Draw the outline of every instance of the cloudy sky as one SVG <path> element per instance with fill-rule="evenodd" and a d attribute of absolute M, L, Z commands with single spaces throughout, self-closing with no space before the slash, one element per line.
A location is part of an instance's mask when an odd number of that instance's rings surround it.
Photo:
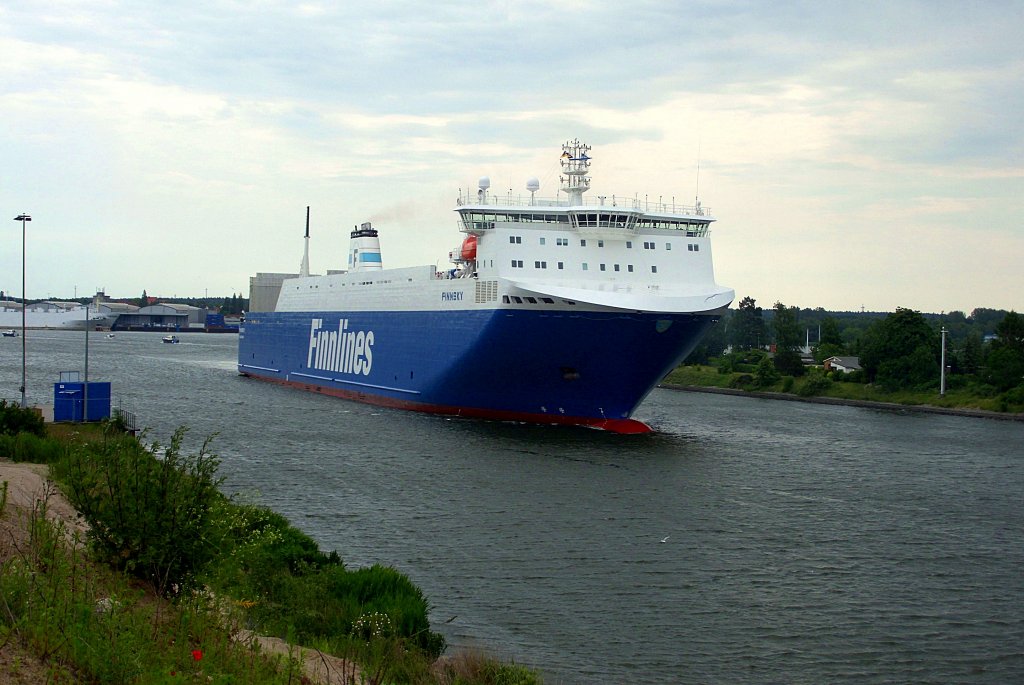
<path fill-rule="evenodd" d="M 985 307 L 1024 310 L 1024 6 L 1023 2 L 862 2 L 504 1 L 394 0 L 330 2 L 6 0 L 0 7 L 0 203 L 10 218 L 29 212 L 27 284 L 29 298 L 91 294 L 99 286 L 115 297 L 247 294 L 248 277 L 257 271 L 297 271 L 307 204 L 311 208 L 312 270 L 342 267 L 351 226 L 370 219 L 380 228 L 386 267 L 441 262 L 460 238 L 452 209 L 457 193 L 488 174 L 496 191 L 523 193 L 529 176 L 541 179 L 543 197 L 556 195 L 560 143 L 576 137 L 594 146 L 591 194 L 692 199 L 697 192 L 718 220 L 713 233 L 717 280 L 760 303 L 888 312 L 899 306 L 932 312 Z M 21 294 L 21 224 L 10 221 L 0 236 L 0 290 Z"/>

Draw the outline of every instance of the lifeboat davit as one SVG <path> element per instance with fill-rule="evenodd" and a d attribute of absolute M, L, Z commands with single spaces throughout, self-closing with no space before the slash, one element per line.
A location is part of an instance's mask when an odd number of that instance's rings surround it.
<path fill-rule="evenodd" d="M 467 261 L 475 260 L 477 253 L 477 235 L 469 235 L 463 240 L 460 251 L 461 259 Z"/>

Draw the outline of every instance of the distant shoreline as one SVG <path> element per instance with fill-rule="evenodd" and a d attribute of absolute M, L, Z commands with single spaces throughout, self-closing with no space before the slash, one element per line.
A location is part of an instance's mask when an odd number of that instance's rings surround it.
<path fill-rule="evenodd" d="M 709 386 L 700 386 L 666 383 L 661 383 L 658 387 L 671 390 L 730 395 L 776 400 L 848 406 L 903 412 L 925 413 L 1024 422 L 1024 413 L 1005 413 L 976 409 L 939 407 L 928 405 L 914 405 L 864 400 L 811 396 L 813 397 L 803 397 L 786 393 L 742 390 Z"/>

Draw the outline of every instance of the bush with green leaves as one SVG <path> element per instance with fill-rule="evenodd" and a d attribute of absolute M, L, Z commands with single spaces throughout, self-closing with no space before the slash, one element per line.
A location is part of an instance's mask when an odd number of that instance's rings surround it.
<path fill-rule="evenodd" d="M 7 458 L 15 462 L 25 462 L 49 464 L 59 461 L 65 454 L 65 447 L 60 442 L 47 437 L 40 437 L 30 432 L 24 432 L 13 435 L 0 434 L 0 457 Z"/>
<path fill-rule="evenodd" d="M 196 455 L 185 455 L 180 451 L 185 429 L 178 429 L 166 449 L 156 443 L 149 451 L 131 436 L 110 434 L 100 443 L 70 446 L 67 458 L 56 469 L 57 476 L 68 485 L 67 496 L 90 524 L 90 541 L 99 558 L 148 582 L 161 594 L 189 587 L 217 550 L 212 541 L 212 508 L 219 497 L 217 471 L 218 459 L 208 451 L 208 439 Z"/>
<path fill-rule="evenodd" d="M 16 435 L 20 433 L 29 433 L 39 437 L 45 436 L 45 427 L 43 418 L 40 412 L 33 408 L 23 408 L 16 404 L 9 403 L 5 400 L 0 400 L 0 435 Z"/>
<path fill-rule="evenodd" d="M 832 385 L 832 381 L 820 368 L 813 368 L 808 374 L 802 385 L 798 388 L 798 394 L 803 397 L 811 397 L 825 393 Z"/>
<path fill-rule="evenodd" d="M 390 567 L 376 566 L 349 571 L 335 552 L 324 554 L 312 539 L 289 524 L 285 518 L 267 509 L 225 501 L 217 504 L 215 517 L 223 537 L 217 545 L 222 551 L 207 578 L 216 591 L 236 598 L 246 609 L 248 622 L 259 630 L 282 637 L 290 634 L 306 644 L 339 636 L 359 636 L 359 622 L 375 615 L 385 616 L 390 627 L 388 637 L 418 648 L 434 658 L 444 650 L 444 637 L 430 631 L 428 618 L 429 606 L 421 591 L 404 575 Z"/>
<path fill-rule="evenodd" d="M 770 358 L 764 356 L 756 367 L 755 378 L 755 385 L 761 388 L 765 388 L 773 385 L 780 380 L 781 376 Z"/>

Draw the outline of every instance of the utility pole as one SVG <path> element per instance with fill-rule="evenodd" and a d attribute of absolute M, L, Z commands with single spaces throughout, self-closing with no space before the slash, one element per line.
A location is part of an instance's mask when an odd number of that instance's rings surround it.
<path fill-rule="evenodd" d="M 27 302 L 25 288 L 25 269 L 26 262 L 25 257 L 26 231 L 25 226 L 27 222 L 32 220 L 30 215 L 23 213 L 13 219 L 16 221 L 21 221 L 23 230 L 22 273 L 22 329 L 21 333 L 22 337 L 22 381 L 20 390 L 21 394 L 21 408 L 23 409 L 27 407 L 26 398 L 26 312 Z"/>
<path fill-rule="evenodd" d="M 947 331 L 944 325 L 941 329 L 941 358 L 940 381 L 940 397 L 944 397 L 946 393 L 946 379 L 945 375 L 946 369 L 946 337 Z"/>

